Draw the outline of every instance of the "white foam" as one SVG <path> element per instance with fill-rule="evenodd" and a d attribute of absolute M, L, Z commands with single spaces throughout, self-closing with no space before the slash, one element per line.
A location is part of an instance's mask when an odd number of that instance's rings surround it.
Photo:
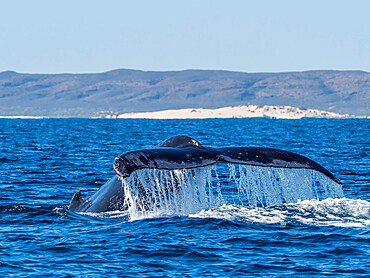
<path fill-rule="evenodd" d="M 318 226 L 358 227 L 365 227 L 370 226 L 370 202 L 363 200 L 356 200 L 344 198 L 329 198 L 324 200 L 306 200 L 291 204 L 285 204 L 271 208 L 255 207 L 251 207 L 236 205 L 224 205 L 217 208 L 213 208 L 209 210 L 203 210 L 197 213 L 188 215 L 189 217 L 200 218 L 213 218 L 252 223 L 277 224 L 284 226 L 288 224 L 300 224 Z"/>
<path fill-rule="evenodd" d="M 93 217 L 113 218 L 129 218 L 128 211 L 122 211 L 116 210 L 116 211 L 98 212 L 100 213 L 88 212 L 81 212 L 80 214 Z"/>

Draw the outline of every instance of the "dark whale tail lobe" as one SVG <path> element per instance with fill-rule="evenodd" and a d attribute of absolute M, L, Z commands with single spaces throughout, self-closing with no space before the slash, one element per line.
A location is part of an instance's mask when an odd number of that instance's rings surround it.
<path fill-rule="evenodd" d="M 217 163 L 219 159 L 212 148 L 205 148 L 196 140 L 190 137 L 182 135 L 177 135 L 166 140 L 152 149 L 147 149 L 128 152 L 116 158 L 113 167 L 117 175 L 123 178 L 130 176 L 131 173 L 137 170 L 144 169 L 163 169 L 167 170 L 184 169 L 196 168 L 211 165 Z"/>

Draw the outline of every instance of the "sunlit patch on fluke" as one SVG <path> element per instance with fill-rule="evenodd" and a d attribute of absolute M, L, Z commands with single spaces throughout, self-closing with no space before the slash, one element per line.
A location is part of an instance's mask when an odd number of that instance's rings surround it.
<path fill-rule="evenodd" d="M 89 198 L 84 200 L 79 192 L 73 197 L 69 209 L 80 212 L 98 212 L 114 210 L 148 211 L 155 212 L 160 215 L 166 207 L 166 214 L 177 213 L 191 213 L 198 209 L 206 209 L 218 202 L 230 202 L 230 197 L 222 193 L 222 187 L 218 181 L 217 166 L 223 164 L 229 166 L 221 172 L 229 172 L 229 182 L 236 184 L 238 203 L 255 206 L 268 206 L 275 205 L 285 202 L 293 202 L 301 199 L 339 197 L 343 196 L 340 180 L 334 177 L 327 169 L 310 159 L 301 155 L 279 149 L 252 147 L 204 147 L 196 140 L 187 136 L 179 135 L 170 138 L 154 148 L 128 152 L 116 158 L 113 167 L 118 177 L 114 177 Z"/>

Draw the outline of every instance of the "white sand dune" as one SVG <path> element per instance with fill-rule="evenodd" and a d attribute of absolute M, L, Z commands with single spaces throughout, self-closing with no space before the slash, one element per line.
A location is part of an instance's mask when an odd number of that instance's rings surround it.
<path fill-rule="evenodd" d="M 167 110 L 152 112 L 131 113 L 127 113 L 115 115 L 106 115 L 105 118 L 117 118 L 126 119 L 130 118 L 155 119 L 195 119 L 218 118 L 242 118 L 265 117 L 287 119 L 300 119 L 305 117 L 310 118 L 333 118 L 337 119 L 354 118 L 356 117 L 348 114 L 343 114 L 313 109 L 305 109 L 289 106 L 271 106 L 267 105 L 263 106 L 251 105 L 242 105 L 240 106 L 231 106 L 214 109 L 192 108 L 187 109 Z"/>

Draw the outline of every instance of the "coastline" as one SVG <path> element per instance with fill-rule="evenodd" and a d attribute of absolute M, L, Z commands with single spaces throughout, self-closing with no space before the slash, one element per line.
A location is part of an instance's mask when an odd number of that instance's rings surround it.
<path fill-rule="evenodd" d="M 0 119 L 40 119 L 53 118 L 58 119 L 79 118 L 102 119 L 217 119 L 240 118 L 263 118 L 286 119 L 319 118 L 317 119 L 370 119 L 370 116 L 360 116 L 348 114 L 343 114 L 327 111 L 315 109 L 306 109 L 290 106 L 274 106 L 266 105 L 262 106 L 254 105 L 241 105 L 239 106 L 229 106 L 213 109 L 196 108 L 174 109 L 165 110 L 150 112 L 141 112 L 121 113 L 110 111 L 100 111 L 88 116 L 72 116 L 68 117 L 64 116 L 32 116 L 18 115 L 0 116 Z"/>
<path fill-rule="evenodd" d="M 50 118 L 46 116 L 47 117 L 41 116 L 23 116 L 16 115 L 12 116 L 0 116 L 0 119 L 39 119 Z"/>
<path fill-rule="evenodd" d="M 291 119 L 314 118 L 339 119 L 352 119 L 356 118 L 363 119 L 368 119 L 370 116 L 357 116 L 348 114 L 344 114 L 314 109 L 305 109 L 289 106 L 274 106 L 266 105 L 262 106 L 252 105 L 241 105 L 239 106 L 230 106 L 213 109 L 196 108 L 178 109 L 165 110 L 152 112 L 146 112 L 132 113 L 97 115 L 96 118 L 123 119 L 200 119 L 223 118 L 251 118 L 264 117 L 280 119 Z"/>

